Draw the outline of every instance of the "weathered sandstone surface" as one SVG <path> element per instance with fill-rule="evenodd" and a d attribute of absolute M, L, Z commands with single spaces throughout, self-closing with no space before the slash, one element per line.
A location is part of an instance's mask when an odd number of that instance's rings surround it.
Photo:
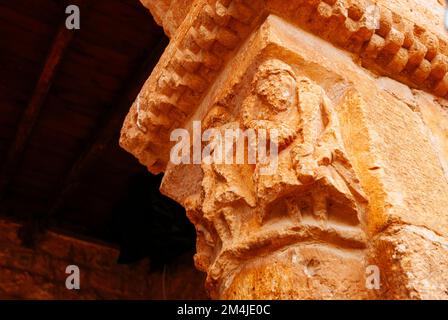
<path fill-rule="evenodd" d="M 212 298 L 229 299 L 448 299 L 448 150 L 448 37 L 443 27 L 444 1 L 414 0 L 375 1 L 365 0 L 253 0 L 170 0 L 159 1 L 143 0 L 172 40 L 131 109 L 122 130 L 121 144 L 153 173 L 165 172 L 161 191 L 182 204 L 197 231 L 196 267 L 207 273 L 206 288 Z M 278 162 L 273 174 L 262 175 L 263 163 L 223 164 L 205 162 L 176 165 L 170 160 L 170 152 L 175 142 L 169 140 L 172 130 L 183 128 L 192 132 L 194 121 L 201 121 L 203 130 L 214 129 L 220 132 L 233 128 L 271 131 L 278 130 Z"/>

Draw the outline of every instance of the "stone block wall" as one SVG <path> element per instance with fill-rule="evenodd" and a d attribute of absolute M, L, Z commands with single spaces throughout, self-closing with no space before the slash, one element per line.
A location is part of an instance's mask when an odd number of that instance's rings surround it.
<path fill-rule="evenodd" d="M 48 232 L 35 248 L 31 249 L 23 247 L 17 235 L 20 225 L 0 219 L 0 299 L 174 299 L 195 299 L 206 298 L 205 292 L 196 288 L 202 288 L 203 280 L 201 274 L 194 270 L 191 255 L 183 257 L 172 264 L 165 266 L 165 272 L 151 272 L 150 261 L 143 261 L 134 265 L 120 265 L 116 263 L 119 253 L 118 249 L 102 244 L 88 242 L 52 232 Z M 67 290 L 65 283 L 68 276 L 65 272 L 68 265 L 77 265 L 80 270 L 80 290 Z"/>

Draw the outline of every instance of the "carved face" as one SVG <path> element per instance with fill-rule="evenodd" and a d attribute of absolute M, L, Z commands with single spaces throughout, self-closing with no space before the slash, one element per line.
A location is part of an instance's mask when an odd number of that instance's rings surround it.
<path fill-rule="evenodd" d="M 256 130 L 265 129 L 267 133 L 274 128 L 277 132 L 278 136 L 277 143 L 279 149 L 284 149 L 294 141 L 299 130 L 300 122 L 300 114 L 298 106 L 298 86 L 295 74 L 290 66 L 284 62 L 277 59 L 271 59 L 262 63 L 258 68 L 256 72 L 252 83 L 253 87 L 251 94 L 244 101 L 242 107 L 242 113 L 243 123 L 246 128 L 251 128 Z"/>
<path fill-rule="evenodd" d="M 260 67 L 255 77 L 256 93 L 277 113 L 285 111 L 293 105 L 296 97 L 296 86 L 297 86 L 293 71 L 290 66 L 279 60 L 275 59 L 264 62 Z"/>

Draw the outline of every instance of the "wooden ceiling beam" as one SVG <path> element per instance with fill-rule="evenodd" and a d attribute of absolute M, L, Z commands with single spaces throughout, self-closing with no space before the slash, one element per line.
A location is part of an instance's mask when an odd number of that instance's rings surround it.
<path fill-rule="evenodd" d="M 87 147 L 72 166 L 61 187 L 58 195 L 57 195 L 44 219 L 48 219 L 56 215 L 69 198 L 81 183 L 85 172 L 95 164 L 111 142 L 116 140 L 118 144 L 119 133 L 127 113 L 129 112 L 130 104 L 134 101 L 165 48 L 168 44 L 168 39 L 164 37 L 156 47 L 152 47 L 142 65 L 138 66 L 130 80 L 125 83 L 129 84 L 123 90 L 116 104 L 103 118 L 100 122 L 99 128 L 92 137 Z"/>
<path fill-rule="evenodd" d="M 65 16 L 63 21 L 58 29 L 44 64 L 43 68 L 29 102 L 24 111 L 21 118 L 13 141 L 7 154 L 6 160 L 0 172 L 0 201 L 4 199 L 5 194 L 22 160 L 25 149 L 30 138 L 53 82 L 59 66 L 67 49 L 73 38 L 75 31 L 67 29 L 65 23 Z M 80 0 L 75 3 L 80 4 L 84 1 Z"/>

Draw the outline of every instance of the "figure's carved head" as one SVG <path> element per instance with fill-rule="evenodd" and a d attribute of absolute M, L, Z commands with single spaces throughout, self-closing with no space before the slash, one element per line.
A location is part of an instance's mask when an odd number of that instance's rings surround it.
<path fill-rule="evenodd" d="M 286 110 L 294 104 L 296 93 L 296 87 L 297 85 L 295 75 L 291 67 L 282 61 L 277 59 L 269 59 L 260 65 L 254 79 L 254 84 L 257 94 L 276 112 L 281 112 Z"/>

